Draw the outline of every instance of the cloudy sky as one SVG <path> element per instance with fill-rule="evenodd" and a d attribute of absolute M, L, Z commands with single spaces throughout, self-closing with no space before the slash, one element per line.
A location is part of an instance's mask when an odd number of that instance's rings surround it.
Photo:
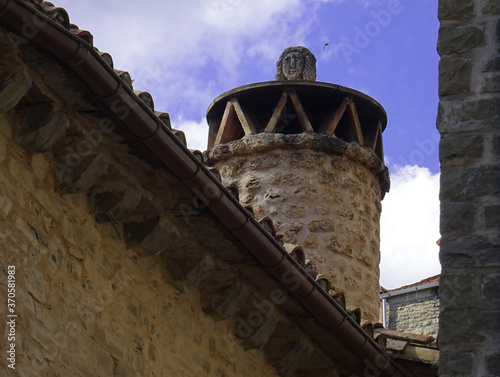
<path fill-rule="evenodd" d="M 317 80 L 339 84 L 364 92 L 382 104 L 388 113 L 388 124 L 384 134 L 386 162 L 390 169 L 392 185 L 391 190 L 384 200 L 381 227 L 381 284 L 388 289 L 414 282 L 440 272 L 436 241 L 439 237 L 439 191 L 438 135 L 435 125 L 438 100 L 437 91 L 437 6 L 435 0 L 158 0 L 133 1 L 129 0 L 53 0 L 54 4 L 65 8 L 69 12 L 71 22 L 94 34 L 94 44 L 99 50 L 109 52 L 113 57 L 115 68 L 128 71 L 134 80 L 134 89 L 149 91 L 153 95 L 156 110 L 170 113 L 173 127 L 186 131 L 189 148 L 205 150 L 207 137 L 206 110 L 212 100 L 222 92 L 244 84 L 274 79 L 276 61 L 285 47 L 299 45 L 307 46 L 317 57 Z"/>

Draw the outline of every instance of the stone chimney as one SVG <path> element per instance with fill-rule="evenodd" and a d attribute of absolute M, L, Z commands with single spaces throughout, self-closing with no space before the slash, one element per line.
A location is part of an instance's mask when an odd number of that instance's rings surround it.
<path fill-rule="evenodd" d="M 208 162 L 219 170 L 224 184 L 238 186 L 240 202 L 252 208 L 256 218 L 270 217 L 274 222 L 279 239 L 284 244 L 302 245 L 307 262 L 306 269 L 317 279 L 328 280 L 332 286 L 325 285 L 326 289 L 344 293 L 348 310 L 360 308 L 364 319 L 377 321 L 379 309 L 379 273 L 380 247 L 379 222 L 381 210 L 381 200 L 389 187 L 388 171 L 383 162 L 382 134 L 387 122 L 386 113 L 380 104 L 363 93 L 331 83 L 316 82 L 316 58 L 306 47 L 290 47 L 285 49 L 277 63 L 276 81 L 257 83 L 239 87 L 222 94 L 213 101 L 206 113 L 209 125 Z"/>

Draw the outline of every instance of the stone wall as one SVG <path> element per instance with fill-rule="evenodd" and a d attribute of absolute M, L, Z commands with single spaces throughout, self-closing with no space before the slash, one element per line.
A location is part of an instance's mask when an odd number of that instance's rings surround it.
<path fill-rule="evenodd" d="M 439 68 L 439 88 L 440 100 L 437 121 L 437 125 L 442 137 L 440 144 L 441 178 L 441 231 L 440 258 L 442 266 L 440 285 L 440 376 L 500 376 L 500 368 L 500 162 L 500 3 L 496 0 L 440 0 L 438 9 L 440 22 L 438 51 L 441 56 Z"/>
<path fill-rule="evenodd" d="M 215 321 L 202 312 L 198 290 L 183 293 L 171 285 L 162 255 L 140 256 L 126 246 L 117 228 L 111 222 L 97 223 L 91 211 L 87 193 L 64 194 L 58 191 L 52 169 L 53 153 L 29 154 L 12 141 L 12 129 L 19 126 L 9 112 L 0 117 L 0 297 L 7 297 L 7 272 L 15 266 L 15 333 L 16 370 L 7 367 L 7 351 L 0 359 L 0 368 L 4 376 L 110 376 L 121 377 L 144 376 L 217 376 L 252 375 L 275 376 L 276 372 L 262 358 L 244 350 L 236 341 L 229 321 Z M 10 348 L 3 300 L 0 347 L 4 352 Z M 72 116 L 71 125 L 81 121 Z"/>
<path fill-rule="evenodd" d="M 333 283 L 334 289 L 345 292 L 347 309 L 361 308 L 363 318 L 376 321 L 379 311 L 379 272 L 380 250 L 379 222 L 381 207 L 380 201 L 381 193 L 379 177 L 385 171 L 383 165 L 373 152 L 354 143 L 348 143 L 340 139 L 314 134 L 287 135 L 262 133 L 231 142 L 216 148 L 208 154 L 220 171 L 225 185 L 238 185 L 241 203 L 251 205 L 257 218 L 268 216 L 272 218 L 276 226 L 276 232 L 283 237 L 283 242 L 303 246 L 307 258 L 313 262 L 313 278 L 316 273 L 322 274 Z"/>
<path fill-rule="evenodd" d="M 427 335 L 437 338 L 439 326 L 439 302 L 438 287 L 435 287 L 427 289 L 414 291 L 392 296 L 386 299 L 386 314 L 387 328 L 390 330 Z"/>

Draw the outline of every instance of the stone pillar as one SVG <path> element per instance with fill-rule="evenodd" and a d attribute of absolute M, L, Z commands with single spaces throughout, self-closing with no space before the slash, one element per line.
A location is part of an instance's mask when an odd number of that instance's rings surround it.
<path fill-rule="evenodd" d="M 499 123 L 500 119 L 500 3 L 496 0 L 440 0 L 438 9 L 440 22 L 438 50 L 441 56 L 439 68 L 439 90 L 440 98 L 437 126 L 441 134 L 440 150 L 441 172 L 441 230 L 440 257 L 442 268 L 440 283 L 440 324 L 439 341 L 440 351 L 439 376 L 500 376 L 500 147 Z"/>

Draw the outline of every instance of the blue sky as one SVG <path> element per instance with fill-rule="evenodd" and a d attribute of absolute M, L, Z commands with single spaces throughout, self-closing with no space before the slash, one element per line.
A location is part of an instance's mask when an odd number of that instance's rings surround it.
<path fill-rule="evenodd" d="M 128 0 L 60 0 L 53 3 L 68 10 L 71 22 L 94 34 L 94 46 L 113 55 L 115 68 L 130 71 L 135 89 L 148 91 L 153 95 L 156 110 L 170 112 L 173 127 L 186 131 L 189 148 L 205 150 L 207 137 L 206 110 L 213 98 L 225 91 L 244 84 L 274 79 L 276 61 L 285 47 L 299 45 L 307 46 L 317 57 L 317 80 L 339 84 L 364 92 L 382 104 L 388 115 L 388 125 L 383 135 L 386 161 L 391 173 L 392 189 L 383 201 L 382 240 L 381 284 L 387 288 L 394 288 L 439 273 L 438 248 L 435 242 L 439 237 L 439 190 L 438 135 L 435 124 L 438 101 L 437 88 L 438 56 L 436 50 L 438 26 L 436 0 L 253 0 L 145 0 L 140 3 Z"/>

